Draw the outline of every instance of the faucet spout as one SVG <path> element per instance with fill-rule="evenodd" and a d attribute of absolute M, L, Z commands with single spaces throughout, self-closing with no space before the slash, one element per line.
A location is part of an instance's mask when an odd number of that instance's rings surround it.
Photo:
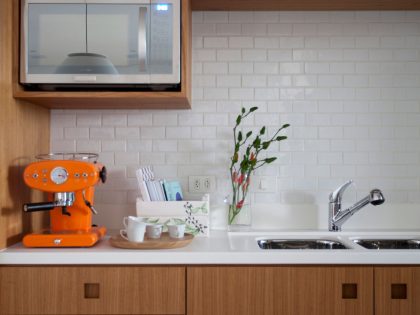
<path fill-rule="evenodd" d="M 371 204 L 375 206 L 384 203 L 385 199 L 382 193 L 379 189 L 372 189 L 369 195 L 355 203 L 355 204 L 344 210 L 341 209 L 341 201 L 342 195 L 344 191 L 353 181 L 349 181 L 341 186 L 330 195 L 329 212 L 329 231 L 341 231 L 342 224 L 343 224 L 354 214 L 367 205 Z"/>
<path fill-rule="evenodd" d="M 353 182 L 353 180 L 350 180 L 340 186 L 334 191 L 329 195 L 330 202 L 336 202 L 341 203 L 342 197 L 345 191 Z"/>

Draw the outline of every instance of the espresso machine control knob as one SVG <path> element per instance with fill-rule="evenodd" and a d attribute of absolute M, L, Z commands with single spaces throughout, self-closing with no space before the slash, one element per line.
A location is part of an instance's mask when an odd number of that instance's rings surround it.
<path fill-rule="evenodd" d="M 99 173 L 99 176 L 103 184 L 104 183 L 105 183 L 107 179 L 107 171 L 105 166 L 104 166 Z"/>

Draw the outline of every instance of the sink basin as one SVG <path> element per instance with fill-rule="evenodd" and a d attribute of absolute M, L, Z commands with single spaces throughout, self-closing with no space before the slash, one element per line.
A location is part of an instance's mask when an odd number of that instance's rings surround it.
<path fill-rule="evenodd" d="M 262 239 L 257 241 L 258 244 L 261 249 L 325 249 L 329 250 L 334 249 L 349 249 L 340 242 L 332 240 L 318 239 Z"/>
<path fill-rule="evenodd" d="M 420 239 L 355 239 L 354 242 L 359 245 L 367 249 L 377 249 L 375 250 L 384 249 L 420 249 Z"/>

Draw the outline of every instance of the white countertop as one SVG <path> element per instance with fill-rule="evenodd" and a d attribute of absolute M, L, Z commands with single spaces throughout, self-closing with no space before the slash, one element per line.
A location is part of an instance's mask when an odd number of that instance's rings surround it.
<path fill-rule="evenodd" d="M 310 231 L 260 231 L 227 233 L 223 231 L 212 231 L 210 237 L 195 238 L 192 243 L 183 248 L 166 250 L 131 250 L 114 248 L 110 245 L 107 237 L 92 248 L 26 248 L 20 243 L 0 251 L 0 265 L 84 265 L 88 264 L 97 265 L 144 265 L 157 264 L 161 265 L 174 264 L 190 265 L 199 264 L 293 264 L 420 264 L 420 250 L 369 250 L 353 243 L 352 238 L 420 238 L 420 231 L 382 231 L 370 232 L 358 231 L 344 232 Z M 309 239 L 316 238 L 334 240 L 338 240 L 351 249 L 329 250 L 263 250 L 258 247 L 257 240 L 264 238 L 274 238 Z"/>

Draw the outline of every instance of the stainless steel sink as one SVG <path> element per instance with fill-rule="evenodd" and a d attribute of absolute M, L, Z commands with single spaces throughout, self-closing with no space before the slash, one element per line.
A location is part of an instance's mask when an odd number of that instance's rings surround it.
<path fill-rule="evenodd" d="M 323 250 L 328 249 L 326 250 L 337 249 L 349 249 L 340 242 L 334 240 L 316 239 L 262 239 L 257 241 L 258 244 L 261 249 L 319 249 Z"/>
<path fill-rule="evenodd" d="M 420 249 L 420 239 L 354 239 L 353 242 L 367 249 L 373 249 L 377 250 L 384 249 Z"/>

